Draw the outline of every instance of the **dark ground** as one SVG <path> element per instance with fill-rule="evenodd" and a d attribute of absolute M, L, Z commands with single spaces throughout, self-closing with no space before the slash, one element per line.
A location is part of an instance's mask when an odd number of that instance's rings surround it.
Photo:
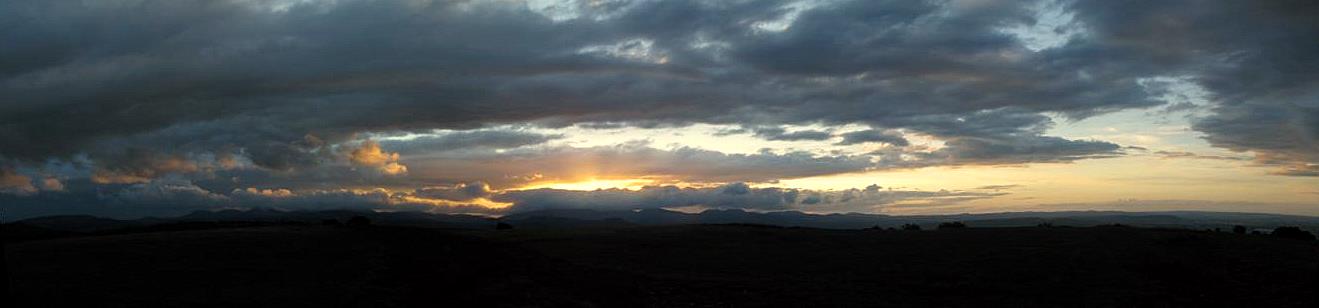
<path fill-rule="evenodd" d="M 1312 242 L 1237 234 L 1116 227 L 1072 228 L 979 228 L 918 232 L 802 229 L 736 225 L 667 226 L 560 230 L 455 231 L 393 227 L 354 228 L 304 225 L 114 234 L 7 243 L 4 248 L 13 301 L 24 307 L 78 306 L 113 307 L 179 306 L 184 307 L 270 306 L 275 307 L 382 307 L 405 306 L 476 307 L 573 307 L 938 306 L 1173 306 L 1317 307 L 1319 285 L 1319 246 Z"/>

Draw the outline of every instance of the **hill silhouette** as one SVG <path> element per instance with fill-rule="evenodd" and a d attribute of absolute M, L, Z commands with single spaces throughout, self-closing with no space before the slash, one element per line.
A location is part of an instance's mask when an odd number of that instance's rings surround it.
<path fill-rule="evenodd" d="M 255 208 L 246 210 L 230 209 L 214 211 L 198 211 L 175 218 L 147 218 L 132 220 L 119 220 L 87 216 L 54 216 L 33 218 L 5 224 L 4 241 L 16 241 L 88 234 L 139 232 L 166 229 L 216 228 L 287 224 L 319 224 L 328 220 L 343 222 L 355 216 L 366 217 L 376 225 L 455 229 L 483 230 L 495 227 L 497 220 L 522 228 L 545 229 L 712 224 L 744 224 L 833 229 L 900 228 L 906 225 L 920 226 L 924 229 L 935 229 L 942 223 L 959 222 L 971 227 L 1027 227 L 1043 225 L 1080 227 L 1111 225 L 1199 230 L 1231 230 L 1239 226 L 1267 233 L 1279 226 L 1292 226 L 1311 233 L 1319 233 L 1319 217 L 1268 214 L 1205 212 L 1125 212 L 1103 211 L 1051 212 L 1028 212 L 975 214 L 907 216 L 850 213 L 844 214 L 812 214 L 793 211 L 763 212 L 711 209 L 696 214 L 660 209 L 609 211 L 578 209 L 561 209 L 516 213 L 497 218 L 473 215 L 412 212 L 379 212 L 348 210 L 304 211 L 288 211 L 266 208 Z"/>
<path fill-rule="evenodd" d="M 80 236 L 6 244 L 5 255 L 17 306 L 160 306 L 219 307 L 246 306 L 336 306 L 406 307 L 423 306 L 553 307 L 814 306 L 845 307 L 902 306 L 1232 306 L 1313 307 L 1319 261 L 1316 242 L 1223 232 L 1125 227 L 1064 227 L 964 228 L 935 231 L 840 230 L 736 224 L 707 225 L 601 226 L 582 228 L 528 228 L 471 230 L 383 226 L 353 227 L 312 224 L 279 224 L 197 230 L 174 230 Z"/>

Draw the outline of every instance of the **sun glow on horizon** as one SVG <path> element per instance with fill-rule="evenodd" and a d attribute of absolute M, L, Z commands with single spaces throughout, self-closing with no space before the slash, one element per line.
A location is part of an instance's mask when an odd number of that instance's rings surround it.
<path fill-rule="evenodd" d="M 514 204 L 509 203 L 494 201 L 487 198 L 477 198 L 465 201 L 456 201 L 437 199 L 426 198 L 414 196 L 402 196 L 402 200 L 407 202 L 425 204 L 433 206 L 442 206 L 449 207 L 461 205 L 475 205 L 487 208 L 496 209 L 501 209 L 509 207 Z"/>

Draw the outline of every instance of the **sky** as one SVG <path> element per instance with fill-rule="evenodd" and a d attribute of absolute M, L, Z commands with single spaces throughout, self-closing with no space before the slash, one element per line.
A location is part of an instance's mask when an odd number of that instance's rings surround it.
<path fill-rule="evenodd" d="M 0 0 L 0 185 L 0 213 L 5 220 L 72 213 L 121 218 L 179 215 L 198 210 L 264 207 L 292 210 L 349 209 L 495 215 L 550 209 L 731 209 L 825 213 L 931 214 L 1092 210 L 1152 211 L 1189 210 L 1319 215 L 1319 2 L 1304 0 L 1252 1 L 1169 1 L 583 0 L 112 0 L 86 1 Z"/>

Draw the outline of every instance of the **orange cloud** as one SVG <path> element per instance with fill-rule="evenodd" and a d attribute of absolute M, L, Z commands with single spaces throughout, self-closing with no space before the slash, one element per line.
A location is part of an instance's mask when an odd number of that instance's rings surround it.
<path fill-rule="evenodd" d="M 148 182 L 152 179 L 149 177 L 114 172 L 102 170 L 98 170 L 90 178 L 93 183 L 100 184 L 135 184 Z"/>
<path fill-rule="evenodd" d="M 391 175 L 397 175 L 407 173 L 407 166 L 398 163 L 399 157 L 399 153 L 392 153 L 383 151 L 377 142 L 370 140 L 362 142 L 361 146 L 351 151 L 348 156 L 349 160 L 355 165 L 359 166 L 372 167 L 384 174 Z"/>
<path fill-rule="evenodd" d="M 63 183 L 59 179 L 52 177 L 45 177 L 41 182 L 41 189 L 49 191 L 63 191 L 64 187 Z"/>
<path fill-rule="evenodd" d="M 241 191 L 252 195 L 267 197 L 272 198 L 285 198 L 294 196 L 293 192 L 287 189 L 266 189 L 248 188 Z M 240 190 L 235 189 L 236 192 Z"/>
<path fill-rule="evenodd" d="M 92 183 L 103 184 L 132 184 L 145 183 L 163 175 L 171 173 L 188 173 L 197 172 L 203 169 L 194 161 L 178 155 L 162 157 L 156 154 L 146 152 L 137 153 L 127 165 L 119 166 L 112 166 L 108 169 L 104 168 L 96 170 L 91 177 Z"/>
<path fill-rule="evenodd" d="M 30 177 L 6 170 L 0 170 L 0 193 L 7 193 L 19 195 L 29 195 L 37 192 L 37 188 L 33 186 Z"/>

